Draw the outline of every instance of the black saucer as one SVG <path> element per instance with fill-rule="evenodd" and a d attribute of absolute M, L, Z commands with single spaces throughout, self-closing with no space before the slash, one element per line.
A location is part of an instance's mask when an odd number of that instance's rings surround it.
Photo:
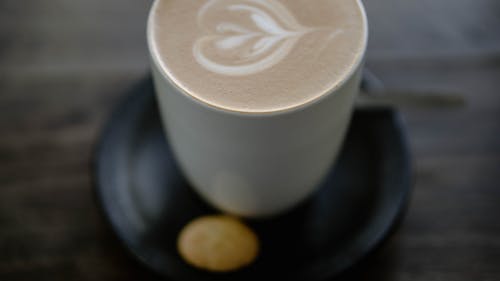
<path fill-rule="evenodd" d="M 397 111 L 390 109 L 356 110 L 340 158 L 321 188 L 315 195 L 303 204 L 285 215 L 269 220 L 247 221 L 257 231 L 262 243 L 260 256 L 252 266 L 234 273 L 224 274 L 213 274 L 195 269 L 183 262 L 176 252 L 176 240 L 178 232 L 189 220 L 203 214 L 217 213 L 214 209 L 206 205 L 190 188 L 177 167 L 163 133 L 151 80 L 147 78 L 136 87 L 113 114 L 99 141 L 95 157 L 95 173 L 96 191 L 104 212 L 114 231 L 131 253 L 148 267 L 170 280 L 263 280 L 275 280 L 323 280 L 330 279 L 359 261 L 379 245 L 391 232 L 404 212 L 409 197 L 411 172 L 409 155 L 402 126 Z"/>

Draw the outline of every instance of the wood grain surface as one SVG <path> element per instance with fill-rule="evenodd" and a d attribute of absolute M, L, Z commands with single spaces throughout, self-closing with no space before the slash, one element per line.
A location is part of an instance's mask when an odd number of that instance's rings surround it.
<path fill-rule="evenodd" d="M 0 0 L 0 280 L 161 280 L 126 254 L 101 216 L 94 198 L 90 164 L 93 146 L 113 107 L 127 89 L 148 72 L 148 58 L 145 37 L 146 18 L 151 1 L 103 0 Z M 390 88 L 455 91 L 467 98 L 467 107 L 459 109 L 400 109 L 406 121 L 415 166 L 415 187 L 407 216 L 396 234 L 373 256 L 341 278 L 341 280 L 411 280 L 500 281 L 500 31 L 500 0 L 371 0 L 365 2 L 371 26 L 370 44 L 366 65 Z"/>

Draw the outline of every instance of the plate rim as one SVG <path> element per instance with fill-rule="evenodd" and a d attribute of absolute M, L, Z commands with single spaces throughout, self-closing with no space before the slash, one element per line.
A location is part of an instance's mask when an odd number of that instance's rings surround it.
<path fill-rule="evenodd" d="M 164 273 L 151 266 L 150 261 L 130 245 L 131 241 L 118 229 L 120 228 L 113 216 L 112 211 L 104 197 L 102 184 L 106 168 L 102 166 L 102 160 L 105 156 L 110 136 L 114 135 L 117 128 L 115 123 L 127 123 L 122 121 L 124 114 L 124 108 L 128 108 L 136 100 L 141 100 L 145 105 L 149 100 L 136 93 L 140 90 L 144 91 L 145 88 L 154 91 L 152 83 L 151 76 L 147 75 L 131 87 L 115 106 L 105 121 L 92 147 L 90 164 L 91 168 L 91 179 L 93 195 L 97 203 L 97 207 L 113 234 L 119 241 L 128 254 L 145 268 L 166 280 L 175 280 L 175 278 Z M 389 107 L 381 107 L 383 108 L 363 109 L 355 109 L 359 111 L 383 111 L 390 114 L 391 123 L 397 131 L 398 143 L 403 166 L 401 169 L 404 173 L 402 177 L 404 182 L 401 194 L 395 212 L 381 232 L 374 238 L 371 246 L 357 256 L 352 258 L 342 266 L 337 266 L 330 271 L 322 274 L 325 277 L 297 279 L 300 280 L 326 280 L 346 274 L 365 261 L 382 247 L 390 238 L 398 228 L 402 222 L 408 210 L 414 183 L 413 165 L 414 165 L 409 146 L 408 136 L 405 130 L 406 124 L 402 115 L 397 109 Z M 139 109 L 142 107 L 134 105 Z"/>

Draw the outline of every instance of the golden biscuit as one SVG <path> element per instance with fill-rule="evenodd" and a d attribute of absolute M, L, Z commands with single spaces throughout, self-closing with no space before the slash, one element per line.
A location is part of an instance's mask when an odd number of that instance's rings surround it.
<path fill-rule="evenodd" d="M 178 238 L 177 245 L 180 254 L 186 262 L 196 267 L 207 270 L 220 272 L 233 271 L 250 264 L 254 261 L 258 253 L 259 247 L 258 239 L 255 233 L 248 227 L 236 218 L 225 215 L 214 215 L 210 216 L 204 216 L 196 219 L 187 224 L 180 233 Z"/>

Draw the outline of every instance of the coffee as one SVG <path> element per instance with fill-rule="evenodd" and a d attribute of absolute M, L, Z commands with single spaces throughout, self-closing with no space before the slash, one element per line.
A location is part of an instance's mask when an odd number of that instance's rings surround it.
<path fill-rule="evenodd" d="M 366 16 L 361 0 L 156 0 L 151 9 L 148 25 L 148 41 L 152 64 L 151 69 L 158 103 L 168 142 L 182 171 L 190 185 L 206 202 L 219 210 L 240 216 L 260 217 L 280 214 L 302 202 L 316 190 L 338 156 L 350 119 L 356 95 L 359 89 L 368 32 Z"/>
<path fill-rule="evenodd" d="M 312 102 L 333 91 L 354 72 L 361 62 L 366 46 L 367 31 L 363 7 L 359 0 L 213 0 L 158 0 L 150 16 L 149 42 L 152 55 L 159 68 L 171 82 L 185 94 L 209 106 L 229 111 L 248 113 L 271 113 L 293 109 Z"/>

